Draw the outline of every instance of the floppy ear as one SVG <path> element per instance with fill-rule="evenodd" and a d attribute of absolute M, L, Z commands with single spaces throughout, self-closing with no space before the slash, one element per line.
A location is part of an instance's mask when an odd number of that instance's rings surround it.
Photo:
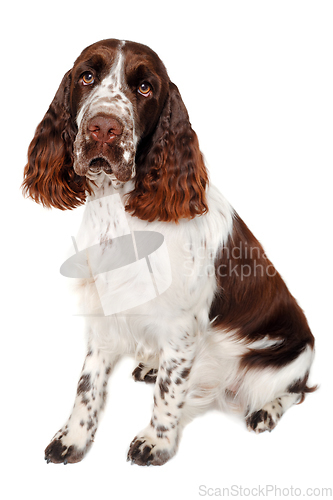
<path fill-rule="evenodd" d="M 172 83 L 170 83 L 169 93 L 154 133 L 148 138 L 143 140 L 139 147 L 136 158 L 136 177 L 135 188 L 129 195 L 126 210 L 141 219 L 152 222 L 153 220 L 170 221 L 176 222 L 184 217 L 189 219 L 207 212 L 208 208 L 206 198 L 205 189 L 209 179 L 199 147 L 197 137 L 190 124 L 188 114 L 177 87 Z"/>
<path fill-rule="evenodd" d="M 71 117 L 69 100 L 71 77 L 70 70 L 65 75 L 55 96 L 47 112 L 36 130 L 35 135 L 29 147 L 28 154 L 28 162 L 24 170 L 23 193 L 37 202 L 47 207 L 55 207 L 63 210 L 73 208 L 84 203 L 86 196 L 86 191 L 91 191 L 85 177 L 78 176 L 73 169 L 73 145 L 77 131 L 76 126 Z"/>

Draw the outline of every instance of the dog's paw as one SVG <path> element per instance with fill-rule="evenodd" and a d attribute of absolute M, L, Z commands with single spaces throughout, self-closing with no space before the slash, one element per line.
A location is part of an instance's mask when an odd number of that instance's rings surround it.
<path fill-rule="evenodd" d="M 127 457 L 127 460 L 133 463 L 141 466 L 158 465 L 164 465 L 169 459 L 173 457 L 176 452 L 176 441 L 172 445 L 169 438 L 159 438 L 154 436 L 152 432 L 143 432 L 136 436 L 130 445 Z"/>
<path fill-rule="evenodd" d="M 256 432 L 258 434 L 267 431 L 271 432 L 275 428 L 283 413 L 282 404 L 279 402 L 280 398 L 279 398 L 273 402 L 266 405 L 260 410 L 253 413 L 246 418 L 246 422 L 248 430 Z"/>
<path fill-rule="evenodd" d="M 146 365 L 142 363 L 139 363 L 139 364 L 134 370 L 132 373 L 132 377 L 133 377 L 135 381 L 142 381 L 148 383 L 155 383 L 157 377 L 158 369 L 153 367 L 150 365 Z"/>
<path fill-rule="evenodd" d="M 85 455 L 89 449 L 93 441 L 86 442 L 84 446 L 79 446 L 72 441 L 68 435 L 68 430 L 60 430 L 54 437 L 50 444 L 46 447 L 45 452 L 45 460 L 49 463 L 76 463 L 82 460 Z"/>

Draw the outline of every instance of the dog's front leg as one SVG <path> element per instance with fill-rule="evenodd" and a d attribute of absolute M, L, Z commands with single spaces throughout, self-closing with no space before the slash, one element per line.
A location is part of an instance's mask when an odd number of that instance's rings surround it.
<path fill-rule="evenodd" d="M 62 463 L 70 463 L 79 462 L 83 458 L 93 442 L 98 425 L 99 415 L 104 406 L 106 397 L 107 383 L 110 374 L 118 359 L 118 355 L 114 355 L 104 352 L 90 339 L 88 346 L 88 350 L 77 388 L 76 398 L 72 412 L 67 422 L 56 434 L 45 450 L 45 458 L 47 462 Z"/>
<path fill-rule="evenodd" d="M 154 407 L 151 421 L 149 425 L 135 437 L 130 446 L 127 459 L 138 465 L 162 465 L 166 462 L 176 453 L 180 431 L 180 423 L 187 390 L 189 383 L 189 378 L 194 358 L 196 346 L 195 335 L 191 333 L 181 333 L 178 337 L 173 336 L 172 340 L 166 341 L 161 349 L 159 367 L 154 394 Z"/>

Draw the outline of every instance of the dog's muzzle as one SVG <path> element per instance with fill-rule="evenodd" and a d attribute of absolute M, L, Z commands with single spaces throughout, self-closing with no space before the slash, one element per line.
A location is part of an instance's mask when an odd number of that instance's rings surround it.
<path fill-rule="evenodd" d="M 87 117 L 88 113 L 83 117 L 74 145 L 74 170 L 79 175 L 99 174 L 102 170 L 107 175 L 114 175 L 119 181 L 124 182 L 129 180 L 133 177 L 135 168 L 135 140 L 132 120 L 126 117 L 121 119 L 114 114 L 108 114 L 103 111 L 91 117 Z"/>

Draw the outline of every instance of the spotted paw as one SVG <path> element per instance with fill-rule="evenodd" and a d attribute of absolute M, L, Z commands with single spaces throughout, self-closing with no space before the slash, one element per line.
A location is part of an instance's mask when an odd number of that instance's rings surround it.
<path fill-rule="evenodd" d="M 163 465 L 176 453 L 176 446 L 172 447 L 167 438 L 163 439 L 153 438 L 149 436 L 140 435 L 135 437 L 130 446 L 128 451 L 127 460 L 133 463 L 141 466 L 158 465 Z"/>
<path fill-rule="evenodd" d="M 49 463 L 76 463 L 82 460 L 85 455 L 93 442 L 91 441 L 86 442 L 84 446 L 80 448 L 76 445 L 72 443 L 68 437 L 68 433 L 65 429 L 64 431 L 59 431 L 49 445 L 45 448 L 45 460 Z"/>
<path fill-rule="evenodd" d="M 158 371 L 158 369 L 154 368 L 150 365 L 146 365 L 142 363 L 139 363 L 139 364 L 132 373 L 132 375 L 135 381 L 142 381 L 148 383 L 155 383 Z"/>
<path fill-rule="evenodd" d="M 264 406 L 263 409 L 253 413 L 246 418 L 246 422 L 248 430 L 256 432 L 258 434 L 267 431 L 271 432 L 275 428 L 283 413 L 283 408 L 281 402 L 281 398 L 278 399 Z"/>

